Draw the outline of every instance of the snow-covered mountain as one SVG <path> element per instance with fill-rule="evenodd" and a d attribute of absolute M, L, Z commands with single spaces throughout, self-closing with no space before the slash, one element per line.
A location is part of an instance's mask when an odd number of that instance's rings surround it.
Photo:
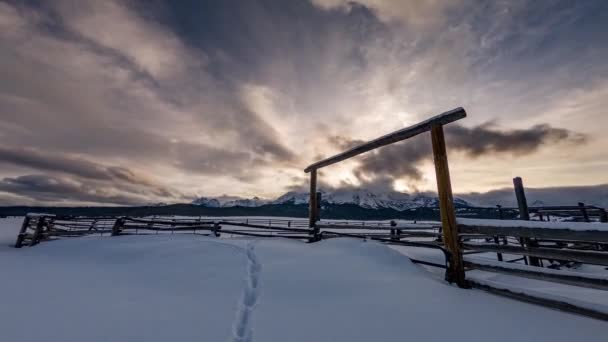
<path fill-rule="evenodd" d="M 193 205 L 197 205 L 216 208 L 221 206 L 219 200 L 214 198 L 201 197 L 196 199 L 192 202 Z"/>
<path fill-rule="evenodd" d="M 228 201 L 221 204 L 222 207 L 237 207 L 235 206 L 244 207 L 257 207 L 268 203 L 268 201 L 266 200 L 261 199 L 258 197 L 254 197 L 250 199 L 243 199 L 241 198 Z"/>
<path fill-rule="evenodd" d="M 329 204 L 353 204 L 363 208 L 372 209 L 390 208 L 400 211 L 417 208 L 421 208 L 438 207 L 438 201 L 437 197 L 420 194 L 412 195 L 406 193 L 394 192 L 383 192 L 379 193 L 370 191 L 365 189 L 347 190 L 340 189 L 328 192 L 322 190 L 322 203 Z M 307 204 L 309 200 L 309 194 L 305 192 L 290 191 L 276 199 L 271 201 L 263 200 L 257 197 L 250 199 L 234 199 L 223 203 L 216 199 L 205 198 L 205 197 L 195 200 L 192 204 L 213 207 L 233 207 L 237 206 L 248 207 L 255 207 L 267 204 Z M 457 198 L 454 200 L 456 207 L 462 207 L 471 206 L 468 202 Z"/>
<path fill-rule="evenodd" d="M 428 207 L 438 207 L 438 201 L 437 197 L 424 195 L 420 194 L 414 195 L 398 192 L 387 192 L 377 193 L 365 189 L 349 190 L 338 190 L 327 192 L 322 191 L 322 203 L 335 204 L 353 204 L 364 208 L 373 209 L 389 208 L 401 211 L 415 208 Z M 295 192 L 291 191 L 283 195 L 270 203 L 277 204 L 287 203 L 302 204 L 307 204 L 309 200 L 309 195 L 305 192 Z M 460 199 L 454 199 L 455 206 L 470 206 L 468 202 Z"/>
<path fill-rule="evenodd" d="M 191 204 L 197 205 L 216 208 L 223 207 L 257 207 L 268 203 L 268 201 L 255 197 L 248 199 L 232 196 L 228 196 L 224 195 L 217 198 L 201 197 L 194 200 Z"/>

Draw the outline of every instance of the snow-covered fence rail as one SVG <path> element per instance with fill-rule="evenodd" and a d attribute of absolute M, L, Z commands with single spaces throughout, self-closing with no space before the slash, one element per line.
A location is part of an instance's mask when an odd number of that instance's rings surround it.
<path fill-rule="evenodd" d="M 459 233 L 468 234 L 476 234 L 493 236 L 497 235 L 556 240 L 578 241 L 597 242 L 608 243 L 608 225 L 591 223 L 571 222 L 554 222 L 511 220 L 486 220 L 457 218 Z"/>
<path fill-rule="evenodd" d="M 466 219 L 459 218 L 457 222 L 459 231 L 463 240 L 462 245 L 464 249 L 483 252 L 491 252 L 521 255 L 543 259 L 567 261 L 608 266 L 608 226 L 597 223 L 563 222 L 548 222 L 513 220 L 488 220 Z M 534 239 L 535 244 L 522 244 L 521 246 L 507 245 L 505 237 L 514 237 L 518 239 Z M 480 242 L 469 242 L 473 240 L 483 240 L 484 237 L 486 241 Z M 488 243 L 489 237 L 493 238 L 494 243 Z M 503 244 L 498 243 L 502 238 Z"/>
<path fill-rule="evenodd" d="M 224 234 L 260 237 L 281 237 L 308 240 L 311 231 L 307 226 L 307 220 L 268 219 L 250 218 L 239 219 L 227 218 L 215 218 L 211 219 L 195 218 L 146 217 L 142 218 L 121 216 L 97 217 L 75 216 L 60 216 L 45 214 L 27 214 L 22 225 L 14 247 L 33 246 L 44 240 L 49 240 L 61 237 L 74 237 L 95 234 L 113 236 L 132 234 L 188 233 L 220 236 Z"/>
<path fill-rule="evenodd" d="M 549 261 L 551 267 L 575 264 L 586 264 L 608 266 L 608 225 L 600 223 L 530 221 L 520 220 L 483 220 L 458 218 L 457 223 L 462 248 L 470 253 L 488 252 L 497 253 L 498 262 L 467 255 L 464 262 L 467 271 L 476 270 L 498 273 L 514 276 L 608 291 L 608 277 L 549 268 L 543 268 L 543 261 Z M 598 311 L 593 309 L 546 296 L 540 292 L 535 295 L 496 287 L 482 279 L 471 276 L 467 273 L 467 280 L 473 287 L 486 290 L 493 293 L 525 301 L 608 321 L 608 313 Z M 526 265 L 512 263 L 515 259 L 503 262 L 503 257 L 510 255 L 522 255 Z M 536 262 L 527 265 L 526 257 L 530 259 L 536 258 Z M 508 241 L 517 241 L 519 245 L 515 244 L 508 245 Z"/>

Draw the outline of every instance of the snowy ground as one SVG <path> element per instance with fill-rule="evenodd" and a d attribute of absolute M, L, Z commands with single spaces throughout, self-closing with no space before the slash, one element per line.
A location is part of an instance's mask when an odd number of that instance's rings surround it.
<path fill-rule="evenodd" d="M 0 223 L 0 304 L 0 341 L 30 341 L 266 341 L 444 341 L 448 338 L 458 341 L 605 341 L 608 334 L 608 323 L 556 311 L 495 296 L 476 290 L 462 290 L 446 284 L 441 277 L 413 264 L 401 253 L 380 244 L 347 239 L 333 239 L 313 244 L 277 239 L 221 239 L 182 234 L 166 235 L 105 237 L 92 236 L 43 243 L 33 248 L 12 249 L 7 246 L 14 242 L 20 220 L 7 219 Z"/>

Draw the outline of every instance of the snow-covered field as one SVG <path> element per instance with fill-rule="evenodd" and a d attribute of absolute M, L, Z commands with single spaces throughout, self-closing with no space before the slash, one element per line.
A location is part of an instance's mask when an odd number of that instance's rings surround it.
<path fill-rule="evenodd" d="M 0 220 L 0 341 L 92 341 L 353 341 L 479 341 L 607 341 L 608 323 L 552 310 L 499 297 L 476 290 L 463 290 L 447 284 L 439 276 L 411 263 L 402 253 L 379 244 L 348 239 L 333 239 L 313 244 L 277 239 L 221 239 L 187 234 L 107 237 L 93 236 L 46 242 L 32 248 L 13 249 L 8 246 L 14 242 L 21 219 Z"/>

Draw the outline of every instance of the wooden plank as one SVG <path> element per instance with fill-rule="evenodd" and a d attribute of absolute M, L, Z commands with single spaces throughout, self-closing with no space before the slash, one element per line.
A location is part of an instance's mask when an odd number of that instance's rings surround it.
<path fill-rule="evenodd" d="M 512 291 L 505 289 L 501 289 L 473 281 L 469 281 L 473 288 L 479 289 L 498 295 L 525 302 L 563 311 L 581 315 L 605 321 L 608 321 L 608 314 L 603 312 L 581 307 L 568 303 L 560 301 L 537 297 L 522 293 Z"/>
<path fill-rule="evenodd" d="M 404 230 L 434 230 L 440 227 L 426 225 L 422 226 L 417 226 L 413 224 L 411 225 L 401 225 L 392 227 L 388 226 L 372 226 L 374 225 L 367 226 L 347 224 L 337 224 L 327 223 L 329 224 L 318 223 L 316 226 L 322 229 L 345 229 L 368 230 L 389 230 L 393 229 Z"/>
<path fill-rule="evenodd" d="M 502 236 L 509 236 L 530 238 L 556 240 L 573 241 L 593 242 L 608 243 L 608 231 L 587 231 L 564 229 L 532 228 L 530 227 L 506 227 L 484 226 L 473 226 L 458 224 L 459 233 L 468 234 L 497 235 Z"/>
<path fill-rule="evenodd" d="M 608 290 L 608 280 L 595 278 L 584 277 L 583 275 L 561 274 L 542 272 L 539 268 L 531 269 L 514 268 L 504 266 L 484 264 L 474 263 L 476 262 L 465 261 L 465 267 L 473 269 L 498 273 L 509 275 L 519 276 L 531 279 L 554 282 L 570 285 L 595 289 Z"/>
<path fill-rule="evenodd" d="M 504 245 L 499 246 L 488 244 L 478 244 L 462 243 L 463 249 L 490 252 L 501 252 L 507 254 L 525 255 L 555 260 L 569 260 L 584 263 L 608 266 L 608 252 L 586 251 L 565 249 L 547 248 L 540 247 L 534 248 L 524 248 L 516 246 Z"/>
<path fill-rule="evenodd" d="M 374 149 L 407 139 L 431 130 L 431 127 L 437 125 L 444 125 L 462 119 L 466 117 L 466 111 L 460 107 L 438 115 L 427 120 L 412 126 L 396 131 L 350 149 L 334 156 L 312 164 L 304 170 L 307 173 L 339 162 L 370 151 Z"/>
<path fill-rule="evenodd" d="M 465 277 L 463 261 L 459 243 L 458 228 L 456 221 L 451 183 L 443 127 L 440 125 L 434 125 L 431 129 L 432 145 L 437 184 L 440 212 L 443 234 L 443 240 L 446 247 L 450 252 L 451 256 L 448 269 L 446 274 L 449 282 L 456 282 L 459 287 L 464 288 L 468 288 Z"/>

